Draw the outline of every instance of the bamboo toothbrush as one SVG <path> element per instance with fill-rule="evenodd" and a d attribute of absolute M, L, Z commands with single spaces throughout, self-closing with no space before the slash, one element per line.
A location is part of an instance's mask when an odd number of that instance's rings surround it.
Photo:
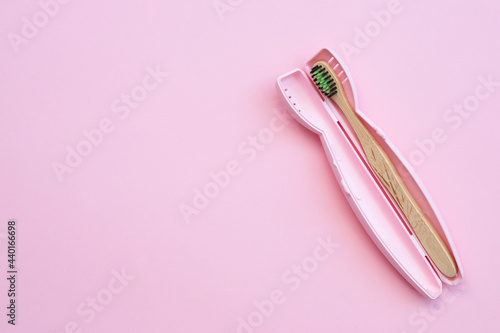
<path fill-rule="evenodd" d="M 348 101 L 339 79 L 337 75 L 327 62 L 320 61 L 315 64 L 310 73 L 319 90 L 338 105 L 343 112 L 357 136 L 368 161 L 376 175 L 395 200 L 409 222 L 415 234 L 430 258 L 438 269 L 446 276 L 453 277 L 458 273 L 455 261 L 448 248 L 417 203 L 406 186 L 389 157 L 360 120 Z"/>

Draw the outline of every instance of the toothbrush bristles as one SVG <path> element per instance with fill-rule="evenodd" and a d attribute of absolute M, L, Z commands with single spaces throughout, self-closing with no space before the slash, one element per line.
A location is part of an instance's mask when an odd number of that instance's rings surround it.
<path fill-rule="evenodd" d="M 335 79 L 331 73 L 331 69 L 326 68 L 326 66 L 320 63 L 318 63 L 311 69 L 310 73 L 312 78 L 314 82 L 317 86 L 321 93 L 325 95 L 329 98 L 333 96 L 333 95 L 337 93 L 337 88 Z"/>
<path fill-rule="evenodd" d="M 314 71 L 320 67 L 321 66 L 318 65 L 314 66 L 311 70 L 311 72 Z"/>

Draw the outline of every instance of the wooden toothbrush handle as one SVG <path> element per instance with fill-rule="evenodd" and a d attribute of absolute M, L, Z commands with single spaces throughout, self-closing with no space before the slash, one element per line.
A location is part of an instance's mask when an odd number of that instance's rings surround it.
<path fill-rule="evenodd" d="M 449 277 L 455 276 L 457 272 L 456 264 L 448 248 L 442 239 L 419 206 L 406 186 L 384 149 L 380 146 L 355 113 L 350 104 L 340 99 L 335 100 L 346 116 L 355 132 L 361 144 L 369 163 L 376 174 L 397 203 L 409 222 L 416 236 L 435 265 L 443 274 Z"/>

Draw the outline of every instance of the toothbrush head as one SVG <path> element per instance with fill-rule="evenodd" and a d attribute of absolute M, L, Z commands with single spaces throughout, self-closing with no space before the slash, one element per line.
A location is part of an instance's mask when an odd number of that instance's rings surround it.
<path fill-rule="evenodd" d="M 318 88 L 323 94 L 329 98 L 336 94 L 338 91 L 338 87 L 337 85 L 339 80 L 337 76 L 333 70 L 328 64 L 323 61 L 318 61 L 313 67 L 310 72 L 311 77 Z"/>

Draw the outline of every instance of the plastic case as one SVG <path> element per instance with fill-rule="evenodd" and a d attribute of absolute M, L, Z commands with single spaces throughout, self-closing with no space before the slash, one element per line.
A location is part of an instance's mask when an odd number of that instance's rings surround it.
<path fill-rule="evenodd" d="M 454 245 L 445 224 L 432 200 L 410 165 L 379 128 L 374 125 L 357 107 L 356 93 L 352 79 L 346 67 L 334 53 L 327 49 L 323 49 L 305 64 L 305 71 L 296 69 L 277 78 L 277 88 L 290 114 L 305 127 L 319 135 L 333 171 L 353 211 L 379 249 L 407 281 L 423 294 L 433 299 L 442 293 L 442 282 L 452 285 L 459 283 L 463 276 L 461 264 Z M 342 81 L 343 87 L 351 104 L 364 124 L 390 157 L 411 193 L 451 251 L 457 265 L 457 275 L 452 278 L 443 275 L 432 263 L 395 202 L 374 174 L 364 156 L 363 151 L 349 123 L 340 109 L 329 98 L 325 100 L 307 75 L 314 64 L 321 60 L 328 62 Z"/>

